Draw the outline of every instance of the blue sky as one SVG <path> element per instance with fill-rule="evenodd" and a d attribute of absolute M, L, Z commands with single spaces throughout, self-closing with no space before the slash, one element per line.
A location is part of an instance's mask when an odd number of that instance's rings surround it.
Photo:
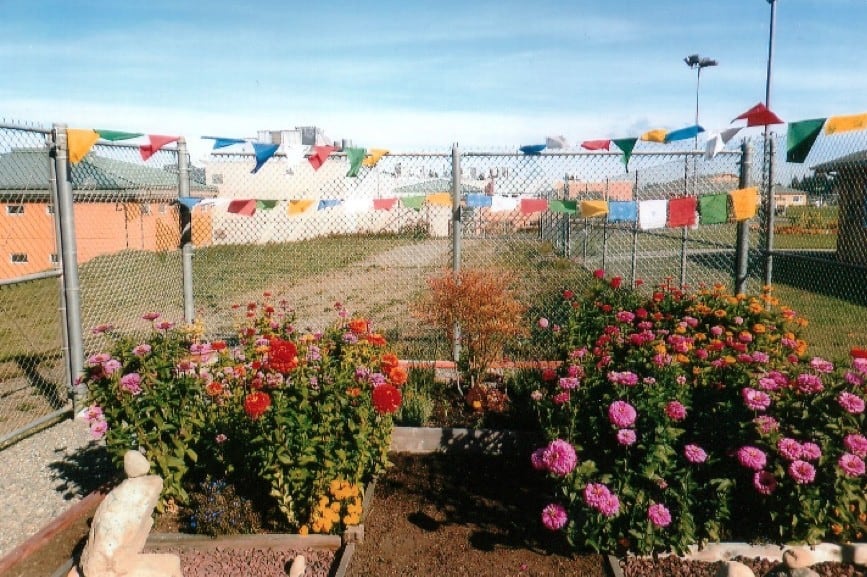
<path fill-rule="evenodd" d="M 701 72 L 700 123 L 710 131 L 726 128 L 733 117 L 765 98 L 770 6 L 766 0 L 637 0 L 473 1 L 469 0 L 349 2 L 236 1 L 0 0 L 0 56 L 4 75 L 0 87 L 0 119 L 19 122 L 65 122 L 71 126 L 186 135 L 195 157 L 212 144 L 200 135 L 251 137 L 259 130 L 318 125 L 332 138 L 351 138 L 356 145 L 405 151 L 442 149 L 450 145 L 503 147 L 542 142 L 546 135 L 564 134 L 571 144 L 590 139 L 638 136 L 651 128 L 677 129 L 694 122 L 696 75 L 682 60 L 692 52 L 717 59 L 720 65 Z M 784 121 L 867 112 L 867 49 L 863 37 L 867 16 L 866 0 L 778 0 L 771 107 Z"/>

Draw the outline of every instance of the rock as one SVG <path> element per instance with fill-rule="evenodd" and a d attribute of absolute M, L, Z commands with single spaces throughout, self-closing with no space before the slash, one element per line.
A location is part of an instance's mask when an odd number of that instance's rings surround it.
<path fill-rule="evenodd" d="M 290 567 L 289 574 L 288 572 L 289 577 L 302 577 L 306 569 L 306 559 L 304 555 L 297 555 L 293 561 Z"/>
<path fill-rule="evenodd" d="M 735 561 L 728 561 L 720 567 L 716 574 L 716 577 L 755 577 L 754 572 L 749 567 L 742 563 Z"/>
<path fill-rule="evenodd" d="M 843 556 L 846 561 L 861 567 L 867 567 L 867 543 L 854 543 L 843 546 Z"/>
<path fill-rule="evenodd" d="M 788 575 L 790 577 L 821 577 L 817 572 L 812 569 L 808 567 L 799 567 L 797 568 L 793 568 L 789 570 Z"/>
<path fill-rule="evenodd" d="M 137 478 L 148 474 L 150 470 L 150 465 L 144 455 L 137 451 L 130 450 L 125 453 L 123 461 L 125 474 L 129 478 Z"/>
<path fill-rule="evenodd" d="M 811 551 L 805 548 L 793 548 L 785 551 L 782 556 L 782 559 L 785 566 L 790 569 L 794 569 L 808 567 L 814 564 L 814 557 Z"/>

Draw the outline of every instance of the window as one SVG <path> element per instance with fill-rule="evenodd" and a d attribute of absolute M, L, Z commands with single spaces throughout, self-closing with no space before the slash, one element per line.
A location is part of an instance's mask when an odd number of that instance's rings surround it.
<path fill-rule="evenodd" d="M 28 255 L 25 253 L 11 253 L 11 262 L 15 264 L 24 264 L 28 262 Z"/>
<path fill-rule="evenodd" d="M 221 174 L 213 174 L 212 177 L 212 184 L 216 185 L 220 185 L 223 184 L 223 175 Z"/>
<path fill-rule="evenodd" d="M 50 262 L 50 264 L 55 265 L 59 264 L 60 261 L 57 253 L 51 253 L 49 258 Z"/>
<path fill-rule="evenodd" d="M 46 213 L 50 215 L 54 215 L 56 211 L 54 206 L 53 204 L 50 204 L 46 205 Z"/>
<path fill-rule="evenodd" d="M 6 211 L 8 215 L 20 215 L 24 214 L 24 205 L 20 204 L 10 204 L 6 206 Z"/>
<path fill-rule="evenodd" d="M 166 214 L 168 211 L 168 205 L 166 204 L 160 204 L 158 210 L 159 214 Z"/>
<path fill-rule="evenodd" d="M 142 203 L 140 206 L 142 215 L 150 215 L 151 213 L 151 208 L 149 203 Z"/>

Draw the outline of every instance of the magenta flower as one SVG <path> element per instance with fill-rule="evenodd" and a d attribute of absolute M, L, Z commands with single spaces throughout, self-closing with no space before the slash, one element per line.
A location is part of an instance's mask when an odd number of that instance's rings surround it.
<path fill-rule="evenodd" d="M 153 321 L 160 317 L 160 313 L 156 312 L 148 312 L 143 315 L 142 314 L 142 319 L 150 321 Z"/>
<path fill-rule="evenodd" d="M 856 386 L 860 386 L 863 382 L 862 377 L 853 371 L 847 371 L 845 374 L 844 379 L 848 384 Z"/>
<path fill-rule="evenodd" d="M 670 512 L 663 504 L 656 503 L 648 506 L 647 516 L 648 518 L 654 526 L 662 528 L 667 526 L 671 523 L 672 519 Z"/>
<path fill-rule="evenodd" d="M 757 492 L 764 495 L 770 495 L 776 490 L 778 483 L 776 477 L 769 471 L 762 470 L 755 473 L 753 477 L 753 485 Z"/>
<path fill-rule="evenodd" d="M 665 412 L 667 416 L 671 419 L 675 421 L 679 421 L 683 420 L 686 416 L 686 410 L 685 406 L 678 401 L 671 401 L 666 404 L 665 408 Z"/>
<path fill-rule="evenodd" d="M 814 357 L 810 362 L 810 367 L 818 372 L 823 373 L 830 373 L 834 371 L 834 366 L 831 362 L 824 359 L 820 357 Z"/>
<path fill-rule="evenodd" d="M 838 395 L 837 400 L 841 407 L 847 412 L 851 414 L 859 414 L 864 412 L 865 408 L 865 401 L 860 397 L 854 394 L 847 392 L 842 392 Z"/>
<path fill-rule="evenodd" d="M 552 531 L 558 530 L 565 526 L 568 520 L 567 512 L 563 506 L 555 503 L 551 503 L 544 507 L 541 514 L 542 524 L 548 529 Z"/>
<path fill-rule="evenodd" d="M 583 492 L 583 496 L 585 503 L 594 508 L 599 508 L 611 493 L 608 487 L 601 483 L 587 483 Z"/>
<path fill-rule="evenodd" d="M 549 326 L 549 320 L 546 318 L 542 317 L 538 319 L 538 326 L 543 330 L 548 328 Z"/>
<path fill-rule="evenodd" d="M 617 432 L 616 437 L 619 444 L 625 446 L 631 446 L 636 442 L 637 438 L 635 431 L 632 429 L 619 429 Z"/>
<path fill-rule="evenodd" d="M 804 373 L 797 376 L 794 383 L 795 389 L 802 393 L 811 394 L 820 392 L 825 388 L 819 376 L 806 373 Z"/>
<path fill-rule="evenodd" d="M 848 451 L 862 458 L 867 457 L 867 437 L 860 434 L 848 434 L 844 439 L 844 445 Z"/>
<path fill-rule="evenodd" d="M 89 365 L 94 366 L 100 365 L 106 362 L 111 359 L 111 355 L 107 353 L 99 353 L 93 355 L 89 357 L 87 361 Z"/>
<path fill-rule="evenodd" d="M 89 424 L 95 421 L 104 420 L 104 413 L 102 408 L 98 405 L 94 404 L 89 406 L 86 410 L 81 413 L 83 417 Z"/>
<path fill-rule="evenodd" d="M 788 437 L 782 437 L 777 444 L 777 448 L 781 456 L 790 461 L 794 461 L 799 459 L 802 457 L 803 451 L 802 445 L 796 440 Z"/>
<path fill-rule="evenodd" d="M 637 417 L 637 413 L 634 407 L 627 402 L 618 400 L 614 402 L 609 406 L 608 413 L 609 421 L 618 428 L 627 428 L 634 424 Z"/>
<path fill-rule="evenodd" d="M 743 446 L 737 452 L 737 456 L 741 465 L 747 468 L 752 469 L 757 471 L 763 469 L 767 462 L 766 454 L 761 450 L 752 446 Z"/>
<path fill-rule="evenodd" d="M 627 386 L 635 386 L 638 382 L 638 376 L 634 373 L 630 371 L 625 371 L 621 372 L 615 371 L 611 371 L 606 375 L 609 381 L 614 384 L 619 384 Z"/>
<path fill-rule="evenodd" d="M 543 471 L 547 470 L 547 464 L 544 459 L 545 453 L 545 448 L 539 448 L 532 452 L 530 458 L 533 469 L 539 471 Z"/>
<path fill-rule="evenodd" d="M 619 499 L 615 494 L 609 493 L 602 501 L 599 506 L 598 509 L 602 514 L 608 517 L 616 516 L 619 511 L 620 504 Z"/>
<path fill-rule="evenodd" d="M 565 476 L 572 472 L 577 464 L 577 455 L 572 445 L 566 441 L 560 439 L 556 439 L 549 444 L 544 451 L 543 458 L 549 471 L 555 475 L 560 476 Z"/>
<path fill-rule="evenodd" d="M 554 404 L 558 405 L 562 405 L 569 402 L 571 397 L 568 390 L 553 395 L 552 400 Z"/>
<path fill-rule="evenodd" d="M 117 360 L 112 358 L 107 361 L 103 364 L 103 370 L 106 375 L 112 375 L 122 368 L 121 363 Z"/>
<path fill-rule="evenodd" d="M 152 349 L 150 345 L 146 343 L 143 343 L 136 346 L 132 349 L 133 354 L 139 357 L 143 357 L 149 354 Z"/>
<path fill-rule="evenodd" d="M 161 330 L 167 331 L 174 327 L 174 323 L 169 321 L 160 321 L 154 325 L 156 329 Z"/>
<path fill-rule="evenodd" d="M 861 357 L 853 359 L 852 368 L 860 374 L 866 376 L 867 376 L 867 358 L 859 358 Z"/>
<path fill-rule="evenodd" d="M 697 464 L 705 462 L 707 458 L 706 452 L 700 446 L 693 444 L 687 444 L 684 448 L 684 456 L 690 463 Z"/>
<path fill-rule="evenodd" d="M 768 394 L 762 391 L 747 387 L 746 387 L 741 390 L 741 395 L 747 408 L 754 411 L 764 411 L 771 405 L 771 400 Z"/>
<path fill-rule="evenodd" d="M 807 484 L 812 483 L 815 478 L 815 469 L 813 465 L 803 460 L 796 460 L 789 464 L 787 469 L 790 475 L 797 484 Z"/>
<path fill-rule="evenodd" d="M 580 384 L 579 378 L 574 377 L 561 377 L 558 382 L 560 389 L 565 390 L 573 390 L 578 388 Z"/>
<path fill-rule="evenodd" d="M 89 429 L 91 434 L 94 439 L 100 439 L 104 436 L 108 429 L 107 421 L 103 420 L 91 422 Z"/>
<path fill-rule="evenodd" d="M 753 421 L 755 423 L 760 434 L 765 435 L 777 431 L 779 428 L 779 422 L 774 418 L 766 415 L 762 415 L 755 418 Z"/>
<path fill-rule="evenodd" d="M 860 457 L 850 453 L 844 453 L 838 461 L 838 465 L 848 477 L 858 477 L 865 474 L 865 461 Z"/>
<path fill-rule="evenodd" d="M 120 380 L 120 388 L 124 391 L 134 396 L 135 396 L 141 393 L 141 376 L 137 373 L 133 372 L 122 376 Z"/>
<path fill-rule="evenodd" d="M 816 443 L 810 442 L 806 442 L 801 445 L 802 453 L 802 459 L 809 461 L 817 461 L 821 458 L 822 454 L 821 449 Z"/>

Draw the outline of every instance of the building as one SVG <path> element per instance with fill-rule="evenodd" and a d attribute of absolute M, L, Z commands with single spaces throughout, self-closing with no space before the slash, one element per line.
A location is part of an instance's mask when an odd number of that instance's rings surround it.
<path fill-rule="evenodd" d="M 774 203 L 775 209 L 779 212 L 784 212 L 787 208 L 795 206 L 807 206 L 808 202 L 808 196 L 805 191 L 783 186 L 779 184 L 774 185 Z"/>
<path fill-rule="evenodd" d="M 823 173 L 833 177 L 832 193 L 838 196 L 838 231 L 836 256 L 838 261 L 849 264 L 867 265 L 867 149 L 824 162 L 812 168 L 817 173 Z"/>

